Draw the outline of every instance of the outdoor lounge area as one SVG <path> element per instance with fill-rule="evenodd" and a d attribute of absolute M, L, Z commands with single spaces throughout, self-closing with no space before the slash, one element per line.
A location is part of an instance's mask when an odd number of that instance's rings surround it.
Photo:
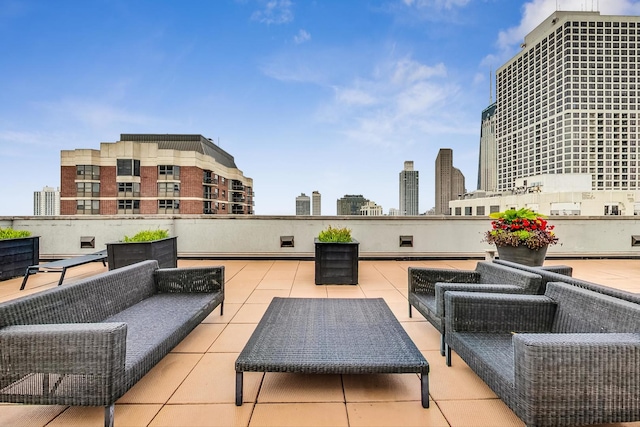
<path fill-rule="evenodd" d="M 440 333 L 416 311 L 409 318 L 407 298 L 407 272 L 409 267 L 473 269 L 479 260 L 424 260 L 418 261 L 360 260 L 359 285 L 314 285 L 314 261 L 284 260 L 184 260 L 179 260 L 179 267 L 205 267 L 221 265 L 225 267 L 224 315 L 215 310 L 115 404 L 115 426 L 495 426 L 523 426 L 522 422 L 454 352 L 452 367 L 447 367 L 440 353 Z M 235 405 L 236 377 L 234 363 L 274 297 L 294 298 L 383 298 L 406 332 L 429 363 L 429 408 L 422 408 L 419 374 L 336 374 L 314 375 L 271 372 L 244 372 L 243 405 Z M 104 408 L 0 404 L 0 426 L 101 426 L 104 422 Z M 632 292 L 640 292 L 640 261 L 635 259 L 552 259 L 546 265 L 570 265 L 573 269 L 573 277 Z M 57 275 L 38 274 L 30 278 L 25 290 L 20 291 L 21 277 L 0 282 L 0 302 L 58 286 Z M 68 271 L 63 286 L 108 270 L 100 262 L 82 265 Z M 640 426 L 640 422 L 609 425 L 622 426 Z"/>

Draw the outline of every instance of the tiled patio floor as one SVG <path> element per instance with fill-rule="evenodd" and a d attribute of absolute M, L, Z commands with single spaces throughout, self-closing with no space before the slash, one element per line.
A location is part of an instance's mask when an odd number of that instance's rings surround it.
<path fill-rule="evenodd" d="M 224 265 L 226 270 L 225 313 L 222 317 L 218 308 L 147 375 L 116 403 L 115 426 L 434 426 L 520 426 L 524 425 L 454 353 L 453 366 L 448 368 L 439 353 L 439 333 L 414 310 L 414 318 L 408 318 L 407 299 L 407 267 L 412 266 L 451 268 L 474 268 L 478 260 L 422 261 L 361 261 L 358 286 L 315 286 L 314 281 L 314 265 L 312 261 L 241 261 L 179 260 L 179 266 Z M 415 374 L 357 375 L 304 375 L 277 373 L 245 373 L 244 405 L 237 407 L 234 403 L 235 379 L 234 363 L 273 296 L 292 297 L 383 297 L 430 364 L 430 409 L 420 406 L 420 382 Z M 0 404 L 0 426 L 103 426 L 103 408 Z M 634 292 L 640 292 L 640 260 L 551 260 L 546 264 L 567 264 L 573 266 L 576 277 Z M 26 291 L 19 292 L 21 278 L 0 282 L 0 302 L 57 285 L 58 274 L 41 273 L 30 277 Z M 68 270 L 65 284 L 106 270 L 100 262 Z M 639 422 L 613 425 L 618 426 L 640 426 Z"/>

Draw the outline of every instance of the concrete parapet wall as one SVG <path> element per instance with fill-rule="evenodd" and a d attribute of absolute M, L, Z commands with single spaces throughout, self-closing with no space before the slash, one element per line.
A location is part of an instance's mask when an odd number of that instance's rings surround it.
<path fill-rule="evenodd" d="M 486 250 L 493 247 L 482 241 L 483 233 L 490 228 L 490 220 L 485 217 L 420 216 L 412 217 L 305 216 L 177 216 L 77 216 L 37 217 L 0 217 L 0 226 L 27 230 L 40 237 L 40 259 L 56 259 L 103 250 L 107 243 L 119 241 L 126 235 L 130 236 L 144 229 L 168 229 L 171 236 L 178 236 L 178 257 L 185 258 L 314 258 L 314 239 L 320 231 L 330 225 L 351 228 L 353 237 L 360 241 L 360 258 L 484 258 Z M 547 258 L 580 257 L 640 257 L 640 247 L 632 244 L 634 235 L 640 243 L 640 217 L 551 217 L 549 221 L 555 225 L 560 244 L 549 247 Z M 293 247 L 281 247 L 281 236 L 293 236 Z M 413 246 L 400 246 L 400 236 L 412 236 Z M 95 248 L 81 248 L 81 241 L 95 241 Z"/>

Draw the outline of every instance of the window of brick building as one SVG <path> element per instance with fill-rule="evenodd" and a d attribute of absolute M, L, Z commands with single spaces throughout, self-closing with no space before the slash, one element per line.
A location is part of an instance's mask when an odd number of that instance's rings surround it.
<path fill-rule="evenodd" d="M 140 161 L 132 159 L 117 159 L 117 176 L 140 176 Z"/>

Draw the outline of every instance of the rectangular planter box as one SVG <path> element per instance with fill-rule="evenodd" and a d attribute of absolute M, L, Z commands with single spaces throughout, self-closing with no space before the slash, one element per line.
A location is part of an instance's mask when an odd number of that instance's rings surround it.
<path fill-rule="evenodd" d="M 33 237 L 0 240 L 0 280 L 6 280 L 11 278 L 25 275 L 27 267 L 39 264 L 39 236 Z"/>
<path fill-rule="evenodd" d="M 316 237 L 315 242 L 315 281 L 316 285 L 327 284 L 349 284 L 354 285 L 358 283 L 358 273 L 359 243 L 355 240 L 349 243 L 320 242 Z"/>
<path fill-rule="evenodd" d="M 109 270 L 111 270 L 146 260 L 157 260 L 160 268 L 177 268 L 177 236 L 163 239 L 147 242 L 121 242 L 107 243 L 107 257 Z"/>

